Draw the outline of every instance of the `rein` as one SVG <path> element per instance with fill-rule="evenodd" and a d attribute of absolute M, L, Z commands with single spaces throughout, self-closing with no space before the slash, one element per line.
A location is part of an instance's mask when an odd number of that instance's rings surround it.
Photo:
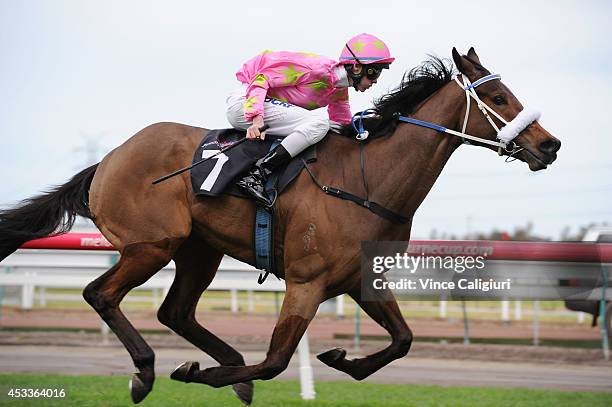
<path fill-rule="evenodd" d="M 462 81 L 458 77 L 454 78 L 455 82 L 465 91 L 467 104 L 461 132 L 453 130 L 437 124 L 412 118 L 396 113 L 398 120 L 462 138 L 464 143 L 471 144 L 468 140 L 498 147 L 498 153 L 501 157 L 505 151 L 508 155 L 507 161 L 524 149 L 513 141 L 520 133 L 532 123 L 540 118 L 540 114 L 536 109 L 525 108 L 513 119 L 509 122 L 493 109 L 483 102 L 476 93 L 475 88 L 482 84 L 492 80 L 501 80 L 501 74 L 489 74 L 471 83 L 465 75 L 461 75 Z M 470 111 L 471 99 L 475 100 L 479 109 L 497 133 L 497 142 L 465 133 L 467 127 Z M 360 141 L 368 138 L 368 133 L 363 126 L 363 117 L 376 112 L 371 109 L 356 114 L 353 119 L 353 127 L 358 133 L 356 137 Z M 490 114 L 494 115 L 505 125 L 500 128 L 496 125 Z M 359 126 L 355 126 L 355 121 L 359 121 Z"/>
<path fill-rule="evenodd" d="M 509 122 L 504 119 L 501 115 L 482 101 L 478 96 L 475 90 L 477 86 L 492 80 L 501 80 L 501 74 L 489 74 L 471 83 L 465 75 L 461 75 L 462 83 L 457 76 L 453 80 L 465 91 L 466 99 L 466 111 L 461 132 L 449 129 L 442 126 L 404 116 L 398 115 L 399 120 L 405 122 L 433 129 L 438 131 L 456 136 L 461 137 L 466 144 L 470 144 L 468 140 L 472 140 L 478 142 L 498 147 L 498 155 L 502 156 L 504 151 L 508 154 L 510 158 L 524 149 L 513 141 L 519 134 L 533 122 L 540 118 L 540 114 L 537 110 L 529 108 L 525 108 L 513 119 Z M 471 99 L 474 99 L 479 109 L 497 133 L 497 142 L 483 138 L 470 135 L 465 132 L 467 127 L 470 111 Z M 500 120 L 505 125 L 499 128 L 489 114 L 490 113 Z"/>

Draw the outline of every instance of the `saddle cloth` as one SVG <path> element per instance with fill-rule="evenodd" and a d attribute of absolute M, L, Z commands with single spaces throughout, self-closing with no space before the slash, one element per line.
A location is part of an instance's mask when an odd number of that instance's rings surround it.
<path fill-rule="evenodd" d="M 248 197 L 234 184 L 249 171 L 258 159 L 266 155 L 277 140 L 266 136 L 266 140 L 249 140 L 191 169 L 191 180 L 194 193 L 199 196 L 217 196 L 224 193 L 244 197 Z M 245 137 L 246 132 L 234 129 L 219 129 L 212 130 L 205 134 L 194 154 L 193 163 L 218 153 L 221 149 L 238 141 Z M 302 158 L 307 162 L 312 162 L 316 160 L 316 153 L 315 146 L 312 146 L 293 159 L 286 165 L 277 170 L 275 187 L 279 195 L 289 183 L 299 175 L 304 165 Z"/>

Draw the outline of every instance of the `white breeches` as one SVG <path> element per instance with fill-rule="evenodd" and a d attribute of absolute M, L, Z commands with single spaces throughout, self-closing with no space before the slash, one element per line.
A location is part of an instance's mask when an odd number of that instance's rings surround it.
<path fill-rule="evenodd" d="M 266 133 L 272 135 L 284 137 L 281 143 L 290 155 L 294 157 L 308 147 L 323 139 L 330 129 L 329 120 L 314 112 L 292 104 L 267 97 L 264 103 L 264 121 L 269 127 Z M 235 128 L 245 130 L 253 124 L 245 120 L 243 108 L 246 99 L 246 85 L 230 94 L 226 100 L 226 112 L 229 123 Z"/>

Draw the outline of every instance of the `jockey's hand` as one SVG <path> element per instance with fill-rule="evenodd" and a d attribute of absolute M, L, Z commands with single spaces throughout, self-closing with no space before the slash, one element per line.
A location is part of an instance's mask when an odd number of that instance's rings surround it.
<path fill-rule="evenodd" d="M 264 140 L 265 138 L 265 132 L 261 133 L 260 133 L 259 129 L 264 126 L 264 121 L 262 116 L 257 116 L 253 118 L 252 124 L 247 130 L 246 138 L 251 139 L 259 139 Z"/>

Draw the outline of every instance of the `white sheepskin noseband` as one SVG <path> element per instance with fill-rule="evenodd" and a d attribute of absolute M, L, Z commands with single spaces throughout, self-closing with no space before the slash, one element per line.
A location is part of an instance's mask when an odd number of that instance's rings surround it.
<path fill-rule="evenodd" d="M 500 141 L 506 144 L 513 140 L 515 138 L 528 126 L 535 121 L 539 120 L 541 113 L 538 111 L 529 107 L 525 107 L 516 117 L 500 130 L 497 136 Z"/>

